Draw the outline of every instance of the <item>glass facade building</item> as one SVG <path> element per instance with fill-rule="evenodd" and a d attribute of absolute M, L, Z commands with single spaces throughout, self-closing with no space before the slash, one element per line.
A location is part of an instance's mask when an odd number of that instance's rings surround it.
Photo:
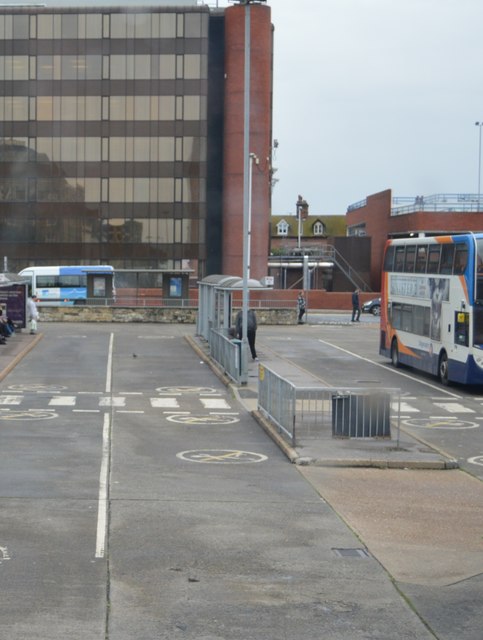
<path fill-rule="evenodd" d="M 245 7 L 239 4 L 221 10 L 198 5 L 195 0 L 180 0 L 168 3 L 163 0 L 152 6 L 83 6 L 5 5 L 0 8 L 0 259 L 7 259 L 10 272 L 34 265 L 61 264 L 109 264 L 119 269 L 191 269 L 195 279 L 227 269 L 241 276 L 242 213 L 240 204 L 243 185 L 243 40 Z M 253 178 L 252 261 L 255 278 L 266 274 L 270 199 L 272 31 L 269 8 L 254 0 L 251 9 L 253 108 L 250 147 L 265 162 Z"/>
<path fill-rule="evenodd" d="M 154 8 L 92 8 L 5 7 L 0 8 L 0 254 L 7 257 L 9 270 L 17 271 L 31 264 L 108 263 L 119 268 L 192 268 L 204 276 L 206 249 L 205 242 L 208 109 L 208 62 L 210 10 L 206 7 Z"/>

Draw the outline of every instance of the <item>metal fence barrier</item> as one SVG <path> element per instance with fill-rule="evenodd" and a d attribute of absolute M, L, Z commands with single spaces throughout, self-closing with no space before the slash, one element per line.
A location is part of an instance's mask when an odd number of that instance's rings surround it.
<path fill-rule="evenodd" d="M 209 337 L 210 355 L 236 383 L 239 383 L 241 378 L 241 341 L 232 338 L 222 331 L 210 328 Z"/>
<path fill-rule="evenodd" d="M 360 438 L 391 437 L 391 425 L 396 429 L 396 446 L 399 447 L 400 429 L 400 390 L 385 388 L 341 388 L 317 386 L 298 386 L 261 364 L 259 377 L 258 406 L 260 413 L 273 422 L 294 447 L 299 440 L 314 438 L 331 432 L 333 437 Z"/>

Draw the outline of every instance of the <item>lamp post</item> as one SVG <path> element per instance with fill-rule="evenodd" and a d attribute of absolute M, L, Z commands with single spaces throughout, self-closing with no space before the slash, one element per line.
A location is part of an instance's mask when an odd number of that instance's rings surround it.
<path fill-rule="evenodd" d="M 242 333 L 240 382 L 247 385 L 248 377 L 248 341 L 247 337 L 248 305 L 249 251 L 249 229 L 251 178 L 251 161 L 249 149 L 250 139 L 250 99 L 251 79 L 250 75 L 251 55 L 251 26 L 250 1 L 246 0 L 240 4 L 245 4 L 245 17 L 244 34 L 245 38 L 244 47 L 244 124 L 243 147 L 244 174 L 243 179 L 243 275 L 242 286 Z"/>
<path fill-rule="evenodd" d="M 249 165 L 248 188 L 248 218 L 247 241 L 248 242 L 247 251 L 248 256 L 247 261 L 247 278 L 250 279 L 251 261 L 251 231 L 252 209 L 252 197 L 253 175 L 253 162 L 257 165 L 259 164 L 259 158 L 255 153 L 251 152 L 249 155 Z"/>
<path fill-rule="evenodd" d="M 478 197 L 477 206 L 478 206 L 477 210 L 480 211 L 480 205 L 481 183 L 481 152 L 482 136 L 482 132 L 483 122 L 478 121 L 474 123 L 479 129 L 479 135 L 478 170 Z"/>

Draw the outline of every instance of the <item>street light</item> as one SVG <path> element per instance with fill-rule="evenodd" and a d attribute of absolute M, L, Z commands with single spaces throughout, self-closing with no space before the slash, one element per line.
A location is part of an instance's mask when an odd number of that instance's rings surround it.
<path fill-rule="evenodd" d="M 480 211 L 480 204 L 481 182 L 481 150 L 482 136 L 482 132 L 483 122 L 476 121 L 474 126 L 478 126 L 479 130 L 479 145 L 478 168 L 478 211 Z"/>

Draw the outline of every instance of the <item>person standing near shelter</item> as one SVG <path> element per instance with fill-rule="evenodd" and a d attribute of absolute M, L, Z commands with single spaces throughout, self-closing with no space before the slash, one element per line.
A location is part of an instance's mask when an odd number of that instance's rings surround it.
<path fill-rule="evenodd" d="M 356 321 L 360 321 L 360 317 L 361 311 L 359 295 L 359 289 L 355 289 L 355 290 L 352 295 L 352 317 L 351 321 L 353 322 Z"/>
<path fill-rule="evenodd" d="M 31 294 L 27 301 L 27 321 L 30 325 L 30 334 L 35 334 L 37 330 L 37 324 L 39 315 L 36 304 L 36 300 Z"/>
<path fill-rule="evenodd" d="M 303 324 L 303 317 L 306 312 L 306 301 L 302 291 L 300 291 L 298 295 L 297 301 L 298 315 L 298 324 Z"/>
<path fill-rule="evenodd" d="M 250 309 L 247 312 L 247 338 L 252 358 L 254 361 L 258 360 L 257 353 L 255 347 L 255 343 L 257 327 L 257 320 L 256 315 L 254 310 Z M 236 320 L 236 334 L 239 340 L 242 340 L 243 331 L 243 327 L 242 310 L 240 310 L 237 315 Z"/>

